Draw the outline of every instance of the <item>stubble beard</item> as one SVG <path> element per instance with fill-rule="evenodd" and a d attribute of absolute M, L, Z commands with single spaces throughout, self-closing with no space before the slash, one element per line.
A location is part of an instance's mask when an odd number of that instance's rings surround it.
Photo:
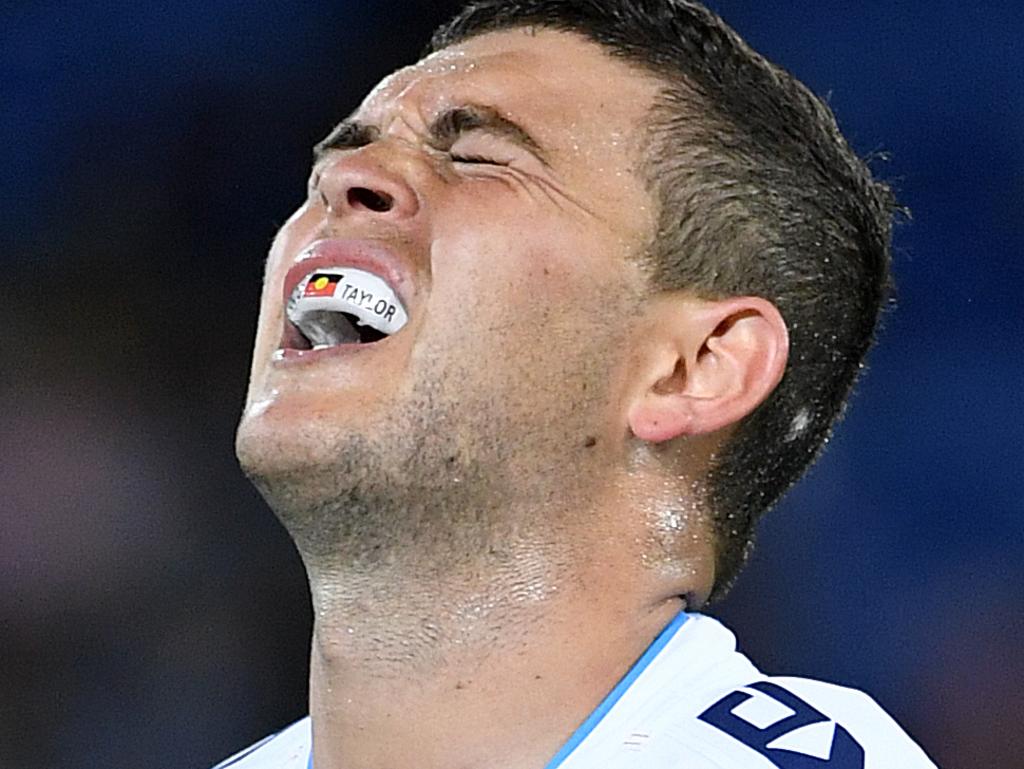
<path fill-rule="evenodd" d="M 595 371 L 595 356 L 567 363 L 574 378 L 555 399 L 539 398 L 536 386 L 498 393 L 481 388 L 459 388 L 459 397 L 446 393 L 445 382 L 472 382 L 473 372 L 446 370 L 419 377 L 411 395 L 396 404 L 373 434 L 341 430 L 323 437 L 331 449 L 316 454 L 327 458 L 300 470 L 250 476 L 295 541 L 308 573 L 319 636 L 348 636 L 367 660 L 438 662 L 454 645 L 506 647 L 544 618 L 547 608 L 570 587 L 585 549 L 580 542 L 581 512 L 593 509 L 601 485 L 588 440 L 607 391 L 607 370 Z"/>

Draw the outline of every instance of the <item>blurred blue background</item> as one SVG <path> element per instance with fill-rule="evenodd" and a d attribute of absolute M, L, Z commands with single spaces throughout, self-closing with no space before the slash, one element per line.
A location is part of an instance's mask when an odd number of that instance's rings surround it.
<path fill-rule="evenodd" d="M 6 2 L 0 11 L 1 268 L 3 454 L 0 466 L 0 769 L 126 767 L 200 769 L 304 713 L 310 615 L 303 573 L 289 540 L 234 466 L 232 436 L 243 398 L 263 257 L 276 228 L 303 196 L 311 147 L 385 73 L 416 58 L 431 28 L 455 10 L 453 2 L 134 2 Z M 820 677 L 866 688 L 946 767 L 1024 767 L 1024 397 L 1024 42 L 1024 4 L 721 0 L 711 4 L 757 48 L 827 97 L 856 150 L 891 155 L 874 166 L 914 214 L 894 239 L 898 298 L 845 423 L 811 476 L 765 521 L 756 558 L 718 613 L 736 629 L 744 649 L 769 671 Z"/>

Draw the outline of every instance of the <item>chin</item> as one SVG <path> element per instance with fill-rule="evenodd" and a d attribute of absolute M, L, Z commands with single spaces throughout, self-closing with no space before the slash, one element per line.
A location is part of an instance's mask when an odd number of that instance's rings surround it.
<path fill-rule="evenodd" d="M 307 409 L 285 403 L 248 407 L 241 419 L 236 435 L 235 448 L 241 468 L 254 482 L 309 471 L 325 463 L 334 452 L 331 447 L 338 430 L 326 425 Z"/>

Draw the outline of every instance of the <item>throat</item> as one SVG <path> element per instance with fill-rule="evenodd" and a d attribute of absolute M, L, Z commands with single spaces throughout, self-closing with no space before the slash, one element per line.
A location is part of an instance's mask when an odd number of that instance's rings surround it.
<path fill-rule="evenodd" d="M 328 612 L 318 608 L 312 651 L 310 701 L 314 727 L 315 766 L 320 769 L 415 767 L 419 769 L 445 769 L 486 766 L 490 769 L 538 769 L 545 766 L 679 611 L 678 603 L 668 602 L 647 610 L 611 604 L 567 585 L 544 601 L 533 603 L 512 598 L 513 592 L 477 596 L 435 583 L 430 591 L 408 597 L 404 605 L 367 598 L 343 613 L 336 602 Z"/>
<path fill-rule="evenodd" d="M 428 663 L 419 653 L 409 654 L 398 643 L 380 647 L 370 658 L 352 659 L 338 653 L 340 646 L 322 636 L 318 628 L 311 668 L 311 709 L 314 727 L 315 766 L 319 769 L 415 767 L 419 769 L 451 769 L 455 767 L 506 767 L 510 769 L 539 769 L 555 754 L 581 719 L 585 718 L 615 681 L 588 679 L 586 671 L 542 652 L 544 647 L 557 648 L 554 637 L 538 634 L 532 643 L 513 644 L 488 651 L 481 645 L 458 654 L 449 653 Z M 552 711 L 551 702 L 560 704 Z"/>
<path fill-rule="evenodd" d="M 314 727 L 315 766 L 319 769 L 414 767 L 418 769 L 451 769 L 457 767 L 541 768 L 559 748 L 564 736 L 557 730 L 548 735 L 538 734 L 533 743 L 511 725 L 534 724 L 529 731 L 543 731 L 552 714 L 537 705 L 548 700 L 556 671 L 540 652 L 543 634 L 530 637 L 510 628 L 547 626 L 542 613 L 528 618 L 520 611 L 507 624 L 501 618 L 508 615 L 482 603 L 472 606 L 461 597 L 458 608 L 414 611 L 409 607 L 367 606 L 354 622 L 317 613 L 311 661 L 310 704 Z M 508 764 L 495 764 L 495 754 L 510 759 Z M 507 661 L 525 653 L 511 665 Z"/>
<path fill-rule="evenodd" d="M 457 570 L 446 576 L 413 572 L 405 568 L 376 567 L 370 574 L 349 572 L 342 578 L 337 572 L 310 578 L 315 614 L 313 654 L 323 669 L 346 677 L 371 672 L 375 681 L 394 681 L 401 687 L 413 680 L 429 680 L 461 667 L 472 668 L 485 659 L 521 646 L 529 640 L 525 630 L 547 622 L 558 589 L 545 578 L 538 578 L 533 586 L 534 600 L 524 601 L 520 585 L 474 583 L 472 576 Z"/>

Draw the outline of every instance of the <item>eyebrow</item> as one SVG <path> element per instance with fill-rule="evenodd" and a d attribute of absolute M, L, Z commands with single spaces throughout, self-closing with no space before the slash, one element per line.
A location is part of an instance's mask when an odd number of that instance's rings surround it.
<path fill-rule="evenodd" d="M 478 130 L 506 139 L 530 152 L 547 165 L 546 152 L 527 130 L 517 123 L 502 115 L 493 107 L 476 104 L 465 104 L 444 111 L 437 116 L 428 127 L 429 144 L 437 149 L 448 150 L 464 134 Z M 347 119 L 336 126 L 327 137 L 314 147 L 314 160 L 320 160 L 327 151 L 341 149 L 353 149 L 364 146 L 378 140 L 381 133 L 379 127 L 351 119 Z"/>

